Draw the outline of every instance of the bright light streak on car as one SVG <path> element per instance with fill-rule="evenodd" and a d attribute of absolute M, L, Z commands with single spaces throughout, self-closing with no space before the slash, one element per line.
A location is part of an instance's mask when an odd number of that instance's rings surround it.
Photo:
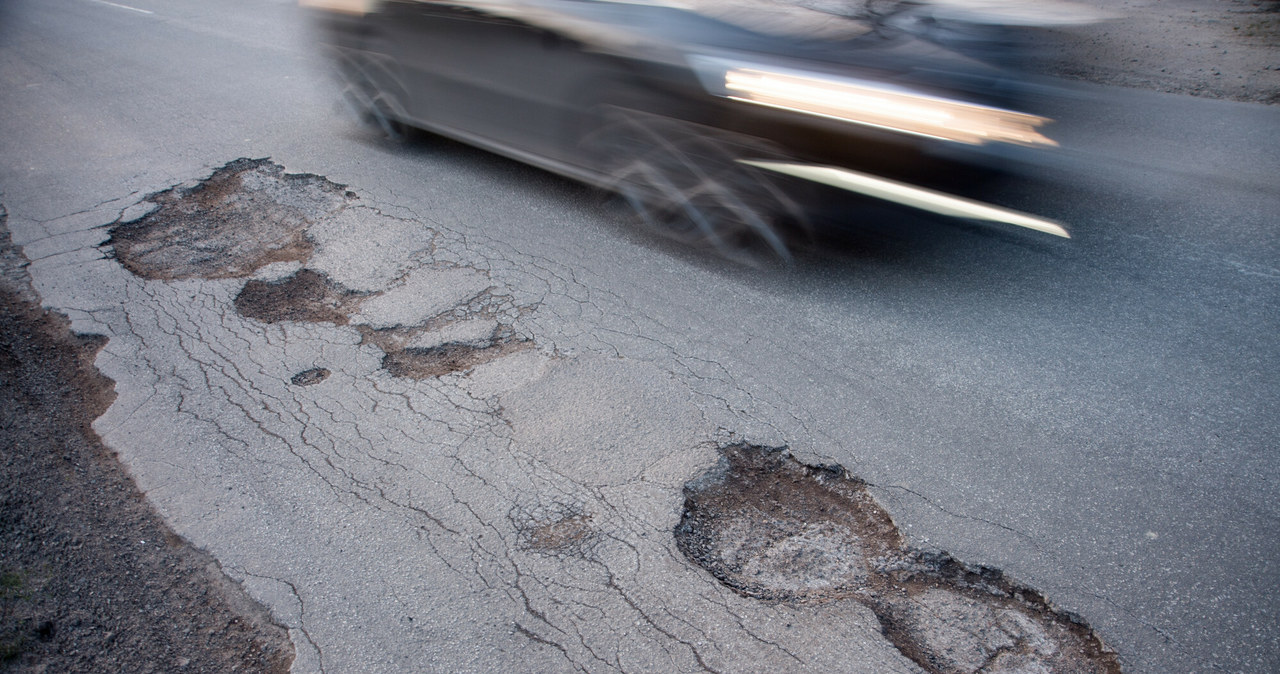
<path fill-rule="evenodd" d="M 1056 142 L 1035 130 L 1052 120 L 1037 116 L 968 103 L 857 83 L 744 68 L 726 71 L 725 86 L 731 99 L 925 137 L 976 145 L 992 142 L 1003 142 L 1028 146 L 1057 146 Z"/>
<path fill-rule="evenodd" d="M 948 216 L 1004 223 L 1035 230 L 1065 238 L 1071 238 L 1068 232 L 1059 224 L 1054 221 L 999 207 L 842 168 L 785 162 L 753 160 L 737 160 L 744 164 L 802 178 L 865 195 Z"/>
<path fill-rule="evenodd" d="M 377 7 L 377 0 L 299 0 L 299 5 L 303 7 L 332 11 L 351 15 L 362 16 L 374 11 Z"/>

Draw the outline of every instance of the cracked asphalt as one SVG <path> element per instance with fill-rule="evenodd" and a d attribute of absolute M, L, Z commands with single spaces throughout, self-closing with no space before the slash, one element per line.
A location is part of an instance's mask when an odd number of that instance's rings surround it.
<path fill-rule="evenodd" d="M 40 302 L 69 318 L 74 332 L 107 337 L 94 362 L 117 396 L 92 426 L 173 531 L 207 553 L 290 633 L 297 672 L 524 671 L 1074 671 L 1056 659 L 1068 650 L 1132 672 L 1273 671 L 1280 665 L 1277 473 L 1280 278 L 1277 107 L 1083 87 L 1056 101 L 1063 153 L 1002 194 L 1010 204 L 1068 222 L 1072 241 L 923 221 L 865 222 L 784 269 L 749 269 L 708 258 L 630 228 L 585 187 L 438 138 L 394 146 L 355 131 L 339 114 L 290 2 L 137 2 L 54 0 L 0 4 L 0 201 Z M 839 499 L 800 489 L 769 492 L 777 514 L 860 502 L 879 534 L 851 526 L 848 516 L 727 520 L 729 548 L 689 555 L 687 505 L 721 485 L 733 447 L 786 447 L 794 461 L 770 469 L 850 479 Z M 786 545 L 748 541 L 760 532 L 775 531 Z M 876 555 L 854 546 L 879 535 Z M 735 582 L 746 571 L 773 584 Z"/>

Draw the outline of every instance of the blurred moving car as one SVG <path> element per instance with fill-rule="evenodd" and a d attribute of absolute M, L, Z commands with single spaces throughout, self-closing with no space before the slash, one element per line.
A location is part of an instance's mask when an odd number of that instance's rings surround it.
<path fill-rule="evenodd" d="M 787 256 L 787 227 L 805 222 L 805 205 L 794 185 L 811 182 L 944 215 L 1000 222 L 1068 237 L 1058 223 L 965 198 L 962 193 L 1001 161 L 1003 147 L 1051 148 L 1057 144 L 1043 132 L 1048 119 L 1018 111 L 1022 83 L 996 63 L 1016 56 L 1001 39 L 1004 20 L 1028 23 L 1026 6 L 998 0 L 944 0 L 930 5 L 880 0 L 448 0 L 299 0 L 312 14 L 344 84 L 344 96 L 363 119 L 393 137 L 409 126 L 427 129 L 619 193 L 646 222 L 684 241 L 709 245 L 728 255 L 754 247 Z"/>

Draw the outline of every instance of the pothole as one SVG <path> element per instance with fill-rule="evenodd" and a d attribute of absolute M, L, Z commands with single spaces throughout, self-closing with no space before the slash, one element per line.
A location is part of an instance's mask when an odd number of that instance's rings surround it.
<path fill-rule="evenodd" d="M 494 327 L 500 324 L 510 324 L 530 311 L 531 308 L 517 306 L 509 295 L 502 292 L 496 287 L 490 287 L 471 296 L 461 299 L 452 304 L 439 307 L 439 312 L 414 324 L 398 321 L 388 325 L 380 325 L 364 316 L 354 317 L 366 338 L 388 351 L 417 346 L 425 346 L 421 342 L 437 334 L 457 334 L 458 338 L 439 341 L 474 341 L 488 339 Z M 379 301 L 362 307 L 360 312 L 369 313 L 390 297 L 395 300 L 395 296 L 389 293 L 383 295 Z"/>
<path fill-rule="evenodd" d="M 382 365 L 392 376 L 419 379 L 428 379 L 455 372 L 464 372 L 482 364 L 533 347 L 532 341 L 517 334 L 509 322 L 519 318 L 526 310 L 513 304 L 509 297 L 490 288 L 449 308 L 417 325 L 388 327 L 358 326 L 366 343 L 376 345 L 385 355 Z"/>
<path fill-rule="evenodd" d="M 492 338 L 481 343 L 451 342 L 429 347 L 410 347 L 386 352 L 382 365 L 392 376 L 416 379 L 427 379 L 469 370 L 477 366 L 532 346 L 532 342 L 505 331 L 497 330 Z"/>
<path fill-rule="evenodd" d="M 842 470 L 801 465 L 781 451 L 743 445 L 725 448 L 723 464 L 699 484 L 686 489 L 685 512 L 675 534 L 682 553 L 740 594 L 763 599 L 788 600 L 820 600 L 841 598 L 865 590 L 871 560 L 883 558 L 902 546 L 895 526 L 858 481 L 845 477 Z"/>
<path fill-rule="evenodd" d="M 311 174 L 285 174 L 283 167 L 265 159 L 239 159 L 215 170 L 209 178 L 149 195 L 137 208 L 153 207 L 143 216 L 115 222 L 108 241 L 118 262 L 137 276 L 156 280 L 245 278 L 275 263 L 305 264 L 315 251 L 305 232 L 309 226 L 340 213 L 357 196 L 343 186 Z M 427 379 L 464 371 L 531 346 L 532 342 L 513 333 L 508 323 L 523 311 L 491 287 L 435 308 L 418 294 L 431 290 L 408 285 L 370 293 L 350 289 L 321 272 L 304 267 L 284 279 L 248 279 L 233 302 L 240 316 L 269 323 L 288 321 L 346 325 L 356 322 L 364 340 L 384 350 L 383 367 L 395 377 Z M 416 301 L 436 310 L 401 322 L 402 303 Z M 321 382 L 328 372 L 319 368 L 295 375 L 291 384 L 305 386 Z M 459 282 L 443 270 L 417 279 L 426 284 Z M 367 300 L 370 315 L 358 314 Z"/>
<path fill-rule="evenodd" d="M 275 281 L 249 280 L 241 290 L 233 304 L 242 316 L 270 323 L 283 321 L 324 322 L 345 325 L 360 301 L 371 294 L 348 289 L 319 272 L 308 269 L 303 269 L 289 277 Z"/>
<path fill-rule="evenodd" d="M 239 159 L 216 170 L 209 178 L 192 185 L 179 186 L 146 197 L 155 209 L 136 220 L 115 223 L 108 241 L 117 260 L 132 273 L 143 278 L 163 280 L 198 278 L 214 279 L 246 277 L 270 263 L 286 261 L 306 261 L 314 248 L 305 234 L 306 227 L 320 219 L 334 215 L 357 197 L 343 186 L 312 174 L 285 174 L 283 167 L 266 159 Z"/>
<path fill-rule="evenodd" d="M 479 365 L 530 347 L 534 343 L 519 336 L 508 326 L 487 318 L 493 314 L 484 307 L 471 314 L 469 305 L 460 305 L 418 326 L 383 328 L 358 325 L 363 342 L 377 346 L 385 354 L 381 365 L 393 376 L 422 380 L 469 370 Z M 347 325 L 360 303 L 379 294 L 350 290 L 319 272 L 304 268 L 291 276 L 275 281 L 249 280 L 233 302 L 240 315 L 269 323 L 284 321 L 319 322 Z M 300 372 L 292 382 L 297 385 L 308 385 L 310 376 Z M 456 335 L 464 339 L 439 340 L 440 335 Z M 465 329 L 448 330 L 460 326 Z"/>
<path fill-rule="evenodd" d="M 329 377 L 331 373 L 327 368 L 313 368 L 295 374 L 290 380 L 293 385 L 300 386 L 309 386 L 317 384 L 323 381 Z"/>
<path fill-rule="evenodd" d="M 937 674 L 1039 672 L 1108 673 L 1121 671 L 1118 658 L 1081 619 L 1053 608 L 1039 592 L 1006 579 L 1000 570 L 967 565 L 945 554 L 926 553 L 904 546 L 899 530 L 862 483 L 839 467 L 807 466 L 796 461 L 784 448 L 767 448 L 743 444 L 723 448 L 720 466 L 686 486 L 684 514 L 675 531 L 677 545 L 685 556 L 741 595 L 770 600 L 800 602 L 856 600 L 871 608 L 888 638 L 904 654 L 927 671 Z"/>
<path fill-rule="evenodd" d="M 558 503 L 550 506 L 540 506 L 532 509 L 518 508 L 512 510 L 510 518 L 516 530 L 520 548 L 548 555 L 587 558 L 599 540 L 599 533 L 592 523 L 592 517 L 579 506 Z"/>

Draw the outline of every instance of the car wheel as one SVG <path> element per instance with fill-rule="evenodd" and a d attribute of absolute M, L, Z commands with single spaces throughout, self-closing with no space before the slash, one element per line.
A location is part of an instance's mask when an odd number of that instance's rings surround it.
<path fill-rule="evenodd" d="M 790 231 L 806 222 L 801 209 L 771 178 L 758 169 L 739 163 L 738 159 L 780 158 L 779 154 L 760 141 L 678 119 L 615 106 L 602 107 L 597 129 L 588 139 L 589 151 L 604 174 L 604 187 L 622 197 L 645 225 L 661 234 L 690 245 L 709 248 L 726 257 L 751 264 L 770 257 L 791 260 L 787 239 Z"/>
<path fill-rule="evenodd" d="M 337 71 L 342 87 L 342 99 L 358 123 L 393 141 L 400 142 L 408 138 L 411 127 L 399 120 L 407 118 L 407 113 L 392 83 L 396 81 L 393 70 L 385 59 L 380 58 L 375 54 L 351 50 L 339 50 L 337 57 Z"/>

